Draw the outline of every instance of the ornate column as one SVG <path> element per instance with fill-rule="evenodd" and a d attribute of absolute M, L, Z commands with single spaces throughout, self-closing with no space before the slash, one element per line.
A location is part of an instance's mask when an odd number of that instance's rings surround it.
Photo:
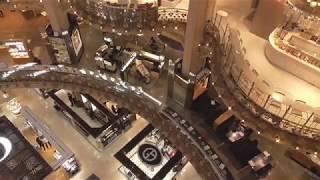
<path fill-rule="evenodd" d="M 183 59 L 182 72 L 185 77 L 189 77 L 188 76 L 190 72 L 196 74 L 199 72 L 201 67 L 204 62 L 200 61 L 199 47 L 198 45 L 202 42 L 203 38 L 203 31 L 207 21 L 209 19 L 212 17 L 216 2 L 216 0 L 190 0 L 189 5 L 188 17 L 187 22 L 187 26 L 185 36 L 184 55 Z"/>
<path fill-rule="evenodd" d="M 43 3 L 52 27 L 53 31 L 58 32 L 62 32 L 69 29 L 69 22 L 66 14 L 62 9 L 59 4 L 58 0 L 43 0 Z"/>

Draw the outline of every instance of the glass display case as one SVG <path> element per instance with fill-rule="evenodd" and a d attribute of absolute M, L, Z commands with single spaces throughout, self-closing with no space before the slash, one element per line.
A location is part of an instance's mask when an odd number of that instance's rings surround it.
<path fill-rule="evenodd" d="M 10 100 L 7 104 L 7 109 L 11 112 L 16 115 L 20 114 L 22 107 L 20 103 L 18 102 L 16 98 L 14 98 Z"/>

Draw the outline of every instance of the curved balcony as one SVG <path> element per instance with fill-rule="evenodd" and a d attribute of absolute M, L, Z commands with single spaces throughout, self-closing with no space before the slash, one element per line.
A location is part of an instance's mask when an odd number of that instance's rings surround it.
<path fill-rule="evenodd" d="M 173 24 L 173 28 L 178 26 L 179 23 L 186 23 L 188 11 L 183 9 L 169 8 L 159 8 L 156 0 L 150 0 L 143 4 L 127 4 L 113 3 L 113 1 L 95 0 L 89 0 L 85 1 L 77 0 L 60 0 L 62 7 L 66 7 L 67 11 L 74 13 L 83 18 L 85 22 L 98 29 L 108 32 L 139 34 L 146 30 L 157 33 Z M 0 3 L 0 9 L 29 10 L 38 10 L 42 11 L 44 8 L 42 3 L 36 0 L 11 0 L 7 2 Z"/>
<path fill-rule="evenodd" d="M 0 2 L 0 9 L 9 10 L 30 10 L 28 9 L 35 10 L 42 10 L 44 9 L 43 5 L 36 0 L 5 0 L 7 1 Z"/>
<path fill-rule="evenodd" d="M 150 3 L 142 4 L 135 6 L 124 4 L 120 4 L 110 3 L 102 1 L 84 1 L 72 0 L 70 4 L 75 13 L 84 18 L 85 21 L 94 26 L 104 31 L 109 31 L 120 33 L 135 33 L 133 34 L 143 33 L 144 30 L 158 32 L 165 28 L 168 24 L 173 23 L 185 23 L 187 18 L 187 10 L 171 8 L 158 8 L 157 3 Z"/>
<path fill-rule="evenodd" d="M 0 89 L 23 88 L 66 89 L 78 92 L 87 93 L 97 97 L 103 101 L 107 100 L 111 100 L 126 108 L 142 116 L 157 128 L 173 143 L 185 154 L 198 172 L 204 179 L 212 180 L 219 179 L 219 180 L 232 179 L 229 175 L 228 171 L 225 167 L 221 169 L 222 162 L 213 149 L 195 129 L 190 123 L 186 122 L 178 116 L 176 112 L 166 107 L 155 98 L 145 92 L 140 88 L 132 86 L 120 80 L 98 72 L 90 71 L 83 69 L 79 69 L 63 66 L 40 66 L 27 64 L 6 69 L 0 69 Z"/>
<path fill-rule="evenodd" d="M 151 3 L 140 5 L 136 7 L 132 7 L 125 4 L 123 5 L 119 4 L 115 4 L 102 1 L 91 1 L 93 0 L 86 1 L 72 0 L 71 3 L 72 7 L 76 10 L 77 14 L 82 17 L 90 23 L 97 25 L 99 28 L 103 29 L 108 28 L 129 30 L 127 29 L 137 29 L 152 28 L 156 25 L 158 17 L 157 11 L 158 7 Z"/>
<path fill-rule="evenodd" d="M 233 98 L 237 100 L 237 104 L 241 106 L 239 114 L 242 118 L 247 117 L 243 110 L 250 112 L 253 121 L 258 121 L 253 123 L 260 135 L 260 133 L 264 130 L 275 138 L 280 140 L 281 135 L 289 139 L 290 136 L 292 145 L 298 146 L 299 143 L 307 146 L 307 142 L 316 143 L 312 140 L 320 141 L 320 113 L 319 109 L 311 107 L 304 101 L 294 99 L 291 95 L 280 87 L 276 87 L 270 83 L 261 76 L 254 67 L 251 66 L 249 61 L 245 59 L 246 49 L 240 36 L 238 30 L 232 30 L 226 21 L 222 27 L 221 21 L 217 20 L 223 18 L 218 15 L 217 16 L 211 26 L 214 27 L 220 27 L 214 31 L 220 35 L 220 46 L 217 50 L 213 49 L 211 51 L 221 54 L 221 60 L 214 64 L 216 72 L 213 73 L 213 79 L 217 82 L 223 78 L 224 83 L 220 83 L 220 87 L 215 85 L 213 86 L 223 97 L 223 87 L 228 88 Z M 294 136 L 300 136 L 308 138 L 301 141 L 292 142 L 292 136 L 294 139 Z M 274 127 L 275 128 L 262 128 L 259 124 L 264 122 Z M 280 129 L 285 131 L 293 136 L 287 135 L 276 129 Z M 230 108 L 236 109 L 235 104 L 229 104 Z"/>

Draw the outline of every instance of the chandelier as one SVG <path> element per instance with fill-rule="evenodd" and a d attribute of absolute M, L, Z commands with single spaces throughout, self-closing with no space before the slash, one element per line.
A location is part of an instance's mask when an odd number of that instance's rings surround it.
<path fill-rule="evenodd" d="M 320 6 L 320 2 L 317 0 L 307 0 L 307 2 L 308 2 L 310 7 L 314 8 Z"/>

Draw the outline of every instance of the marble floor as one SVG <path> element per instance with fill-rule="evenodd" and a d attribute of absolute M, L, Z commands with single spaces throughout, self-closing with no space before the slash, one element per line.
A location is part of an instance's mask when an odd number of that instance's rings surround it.
<path fill-rule="evenodd" d="M 132 128 L 122 135 L 102 152 L 97 151 L 89 142 L 70 125 L 68 121 L 66 121 L 64 116 L 58 112 L 53 107 L 53 102 L 49 99 L 45 100 L 32 89 L 18 89 L 8 92 L 12 95 L 16 97 L 21 104 L 29 107 L 57 136 L 59 138 L 69 147 L 79 161 L 81 167 L 81 171 L 70 179 L 78 180 L 79 179 L 85 179 L 93 173 L 100 177 L 101 179 L 116 180 L 126 179 L 123 175 L 118 172 L 118 168 L 122 165 L 113 156 L 116 152 L 120 150 L 125 144 L 148 124 L 148 122 L 141 118 L 134 122 Z M 193 167 L 188 163 L 187 166 L 182 170 L 180 175 L 176 178 L 181 180 L 190 179 L 195 180 L 200 179 L 199 175 L 195 171 Z M 47 180 L 53 180 L 57 177 L 54 173 L 48 177 Z"/>

